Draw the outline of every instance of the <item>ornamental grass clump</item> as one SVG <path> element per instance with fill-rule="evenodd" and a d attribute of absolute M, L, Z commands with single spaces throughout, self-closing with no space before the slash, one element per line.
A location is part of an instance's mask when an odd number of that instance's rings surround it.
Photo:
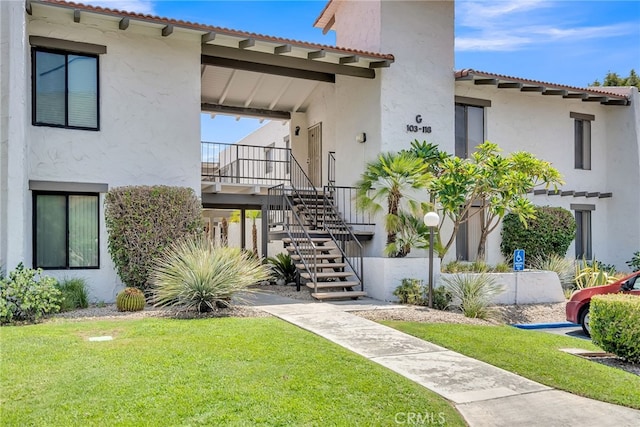
<path fill-rule="evenodd" d="M 61 293 L 60 311 L 63 312 L 79 309 L 83 309 L 88 307 L 88 293 L 85 279 L 81 278 L 73 278 L 69 279 L 65 279 L 57 285 Z"/>
<path fill-rule="evenodd" d="M 455 274 L 449 277 L 442 276 L 443 281 L 447 284 L 447 288 L 453 296 L 453 305 L 459 305 L 461 311 L 466 317 L 484 319 L 494 317 L 495 313 L 491 307 L 493 297 L 498 295 L 503 291 L 503 287 L 495 281 L 491 275 L 486 273 L 478 274 Z"/>
<path fill-rule="evenodd" d="M 238 248 L 217 247 L 204 238 L 191 238 L 175 242 L 155 261 L 151 279 L 152 300 L 156 306 L 174 306 L 186 311 L 208 312 L 217 307 L 229 307 L 232 296 L 239 292 L 248 290 L 249 286 L 270 279 L 271 273 L 270 267 L 261 263 L 261 261 Z"/>

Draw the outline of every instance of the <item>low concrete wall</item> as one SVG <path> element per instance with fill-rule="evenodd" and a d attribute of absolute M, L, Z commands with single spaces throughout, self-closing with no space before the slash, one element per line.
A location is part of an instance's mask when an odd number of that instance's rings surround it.
<path fill-rule="evenodd" d="M 364 257 L 363 262 L 365 286 L 364 287 L 369 297 L 384 301 L 397 301 L 397 298 L 393 295 L 393 291 L 401 284 L 402 279 L 408 278 L 413 279 L 421 279 L 426 285 L 428 282 L 428 258 L 394 258 L 372 257 Z M 434 286 L 438 281 L 438 277 L 440 270 L 440 258 L 434 258 Z"/>
<path fill-rule="evenodd" d="M 493 299 L 494 303 L 500 305 L 523 304 L 554 303 L 564 302 L 565 298 L 560 281 L 556 273 L 548 271 L 522 271 L 524 272 L 501 273 L 490 273 L 492 277 L 495 277 L 497 282 L 504 287 L 504 291 Z M 448 274 L 442 273 L 440 279 L 453 276 L 453 274 Z M 439 284 L 446 285 L 441 279 Z"/>

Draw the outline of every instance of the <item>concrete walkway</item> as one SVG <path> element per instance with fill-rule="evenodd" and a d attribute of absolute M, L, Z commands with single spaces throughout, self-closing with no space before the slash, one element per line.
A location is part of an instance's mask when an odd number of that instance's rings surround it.
<path fill-rule="evenodd" d="M 640 411 L 577 396 L 542 385 L 501 369 L 349 313 L 359 309 L 385 309 L 389 304 L 370 299 L 337 303 L 300 301 L 265 293 L 248 296 L 246 303 L 327 339 L 394 371 L 435 392 L 452 402 L 471 426 L 509 427 L 520 426 L 597 426 L 640 427 Z"/>

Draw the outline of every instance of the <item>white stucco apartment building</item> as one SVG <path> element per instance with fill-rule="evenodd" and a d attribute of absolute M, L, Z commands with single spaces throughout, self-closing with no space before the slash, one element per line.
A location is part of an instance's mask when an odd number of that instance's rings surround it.
<path fill-rule="evenodd" d="M 384 151 L 400 151 L 416 139 L 438 143 L 445 152 L 456 153 L 489 139 L 507 151 L 526 150 L 554 164 L 567 182 L 559 194 L 531 194 L 534 204 L 560 206 L 574 211 L 584 231 L 568 255 L 586 252 L 621 268 L 640 247 L 640 114 L 637 88 L 578 88 L 471 70 L 454 71 L 454 1 L 330 1 L 314 25 L 336 31 L 338 48 L 55 0 L 45 1 L 0 1 L 0 263 L 8 271 L 21 262 L 61 278 L 77 276 L 87 278 L 93 300 L 111 301 L 122 285 L 109 258 L 102 206 L 106 190 L 117 186 L 167 184 L 194 188 L 207 208 L 239 207 L 267 212 L 265 186 L 201 181 L 200 113 L 247 115 L 285 120 L 290 150 L 318 187 L 328 181 L 327 154 L 335 152 L 335 183 L 348 187 L 358 180 L 365 164 Z M 364 244 L 367 256 L 381 256 L 385 240 L 383 226 L 379 220 L 372 239 Z M 499 232 L 490 236 L 487 262 L 499 262 Z"/>

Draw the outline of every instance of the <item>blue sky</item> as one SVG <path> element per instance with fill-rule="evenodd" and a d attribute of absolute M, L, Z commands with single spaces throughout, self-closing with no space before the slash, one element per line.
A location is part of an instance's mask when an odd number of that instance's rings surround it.
<path fill-rule="evenodd" d="M 583 87 L 598 79 L 602 81 L 605 74 L 610 71 L 626 76 L 632 68 L 640 73 L 640 0 L 614 1 L 546 1 L 536 0 L 462 1 L 456 2 L 456 46 L 455 69 L 467 68 L 556 83 Z M 290 1 L 213 1 L 85 0 L 85 2 L 109 7 L 288 38 L 332 45 L 336 41 L 333 31 L 326 35 L 311 26 L 327 2 L 314 0 Z M 255 119 L 242 119 L 237 123 L 235 118 L 218 116 L 213 120 L 203 117 L 202 139 L 232 143 L 260 125 Z"/>

